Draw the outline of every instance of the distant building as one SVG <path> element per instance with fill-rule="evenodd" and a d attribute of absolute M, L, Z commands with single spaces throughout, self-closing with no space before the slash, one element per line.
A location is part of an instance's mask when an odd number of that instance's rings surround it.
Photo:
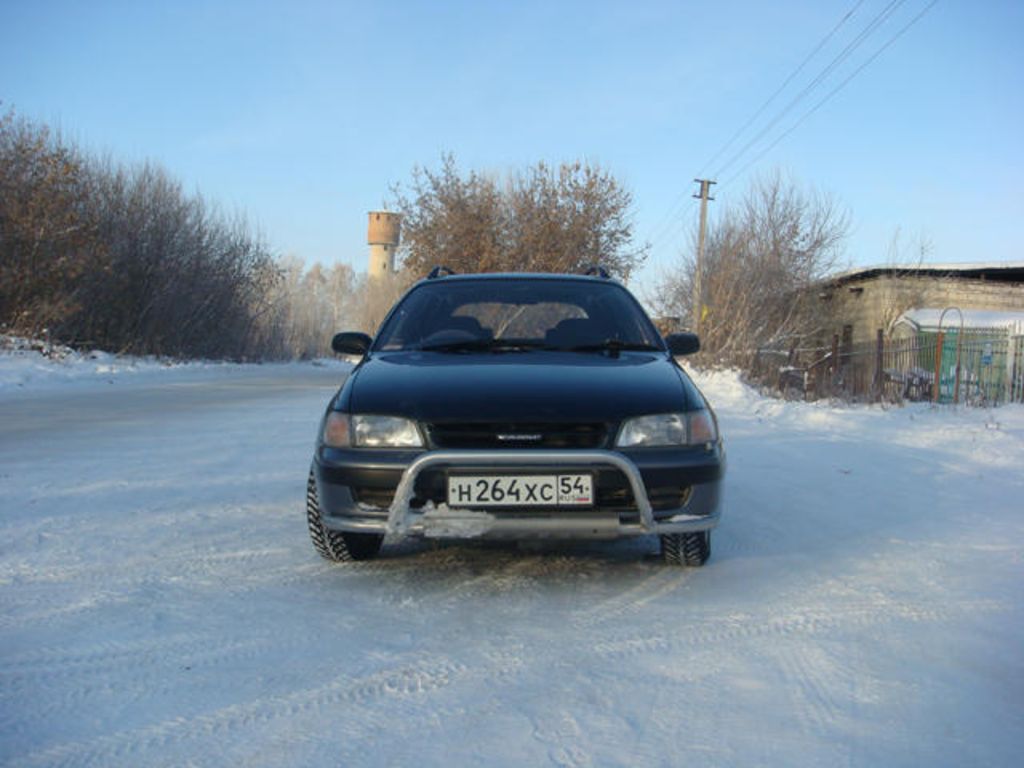
<path fill-rule="evenodd" d="M 928 311 L 922 318 L 936 319 L 943 309 L 954 306 L 962 310 L 978 310 L 1000 313 L 1000 319 L 1007 322 L 1007 313 L 1024 313 L 1024 262 L 1010 263 L 923 265 L 912 267 L 879 266 L 856 269 L 838 274 L 819 283 L 816 289 L 826 319 L 823 336 L 830 339 L 833 334 L 839 336 L 843 347 L 873 342 L 879 329 L 888 335 L 892 333 L 901 319 L 911 310 Z M 959 326 L 959 317 L 953 312 L 948 314 L 943 327 Z M 974 313 L 976 319 L 986 316 Z M 999 327 L 1008 327 L 1004 321 Z"/>
<path fill-rule="evenodd" d="M 989 405 L 1010 402 L 1024 402 L 1024 262 L 1006 263 L 922 265 L 911 267 L 881 266 L 861 268 L 840 273 L 818 282 L 802 298 L 816 306 L 816 332 L 800 339 L 787 339 L 788 345 L 760 348 L 755 359 L 755 377 L 788 393 L 800 392 L 808 399 L 833 396 L 875 400 L 929 400 Z"/>

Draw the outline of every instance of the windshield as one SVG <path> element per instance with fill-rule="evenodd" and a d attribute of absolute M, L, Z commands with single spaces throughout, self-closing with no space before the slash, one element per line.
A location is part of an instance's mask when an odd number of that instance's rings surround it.
<path fill-rule="evenodd" d="M 476 279 L 421 284 L 404 298 L 380 331 L 375 346 L 378 351 L 419 350 L 454 351 L 540 348 L 565 350 L 618 349 L 663 349 L 659 335 L 634 298 L 622 287 L 613 283 L 558 279 Z"/>

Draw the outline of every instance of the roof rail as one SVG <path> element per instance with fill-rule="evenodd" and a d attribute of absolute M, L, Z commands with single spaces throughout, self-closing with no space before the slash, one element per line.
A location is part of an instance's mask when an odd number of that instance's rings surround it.
<path fill-rule="evenodd" d="M 594 276 L 606 279 L 610 279 L 610 275 L 604 267 L 598 264 L 588 264 L 583 267 L 581 271 L 582 274 L 588 276 Z"/>
<path fill-rule="evenodd" d="M 431 270 L 426 279 L 431 280 L 450 275 L 455 275 L 456 272 L 447 266 L 437 265 Z"/>

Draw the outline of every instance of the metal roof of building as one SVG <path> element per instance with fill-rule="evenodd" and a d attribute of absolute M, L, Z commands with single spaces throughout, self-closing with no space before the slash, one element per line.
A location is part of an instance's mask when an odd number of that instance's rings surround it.
<path fill-rule="evenodd" d="M 921 264 L 908 266 L 890 265 L 878 265 L 851 269 L 825 278 L 823 282 L 840 284 L 857 280 L 862 280 L 889 275 L 947 277 L 959 279 L 977 279 L 998 282 L 1024 282 L 1024 261 L 1019 262 L 991 262 L 936 264 Z"/>

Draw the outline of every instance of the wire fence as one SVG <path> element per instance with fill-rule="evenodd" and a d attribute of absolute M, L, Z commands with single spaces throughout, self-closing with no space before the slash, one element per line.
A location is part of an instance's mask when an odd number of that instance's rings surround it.
<path fill-rule="evenodd" d="M 751 378 L 760 384 L 777 389 L 787 397 L 811 400 L 834 397 L 854 401 L 894 402 L 925 401 L 985 406 L 1024 402 L 1024 336 L 983 330 L 967 330 L 963 332 L 921 333 L 909 338 L 888 339 L 879 331 L 875 342 L 864 344 L 841 344 L 838 336 L 834 337 L 830 347 L 792 348 L 762 348 L 757 351 L 750 372 Z"/>

